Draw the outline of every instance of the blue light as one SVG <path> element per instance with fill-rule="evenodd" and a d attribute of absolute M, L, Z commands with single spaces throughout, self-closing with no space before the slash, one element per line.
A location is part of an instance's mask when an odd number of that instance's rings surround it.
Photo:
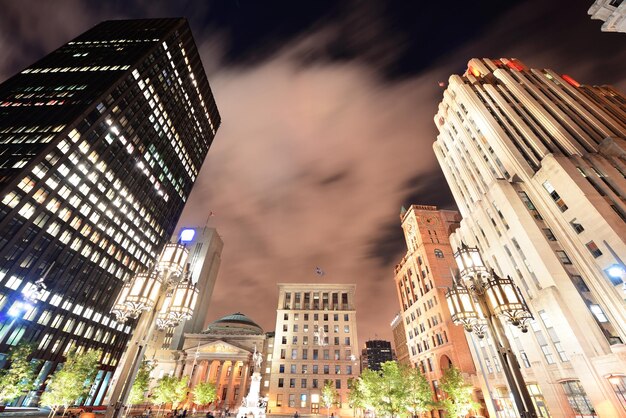
<path fill-rule="evenodd" d="M 33 308 L 33 306 L 29 304 L 20 301 L 16 301 L 9 309 L 7 312 L 8 315 L 15 318 L 20 316 Z"/>
<path fill-rule="evenodd" d="M 180 233 L 180 237 L 179 238 L 182 243 L 187 243 L 192 241 L 195 235 L 195 231 L 194 229 L 186 228 L 187 229 L 183 229 Z"/>
<path fill-rule="evenodd" d="M 621 266 L 617 265 L 614 265 L 607 269 L 607 272 L 611 277 L 616 278 L 621 278 L 621 276 L 624 272 L 624 270 Z"/>

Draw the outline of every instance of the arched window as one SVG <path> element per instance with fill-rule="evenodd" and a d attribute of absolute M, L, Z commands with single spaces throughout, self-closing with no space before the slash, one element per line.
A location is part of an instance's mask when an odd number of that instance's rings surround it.
<path fill-rule="evenodd" d="M 442 251 L 438 249 L 435 249 L 434 252 L 435 257 L 438 258 L 444 258 L 444 255 Z"/>

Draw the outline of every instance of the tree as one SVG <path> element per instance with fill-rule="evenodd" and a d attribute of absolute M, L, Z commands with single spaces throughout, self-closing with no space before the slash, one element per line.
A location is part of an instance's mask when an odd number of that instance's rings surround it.
<path fill-rule="evenodd" d="M 196 385 L 193 390 L 194 402 L 199 405 L 205 405 L 209 404 L 214 401 L 217 397 L 216 389 L 215 385 L 209 382 L 201 382 Z"/>
<path fill-rule="evenodd" d="M 397 362 L 389 361 L 382 364 L 380 372 L 372 371 L 367 371 L 362 374 L 364 380 L 369 403 L 376 411 L 382 415 L 388 415 L 392 417 L 398 416 L 402 412 L 406 410 L 406 400 L 408 396 L 408 389 L 403 376 Z"/>
<path fill-rule="evenodd" d="M 326 381 L 322 390 L 322 401 L 323 405 L 327 407 L 327 416 L 331 415 L 330 414 L 330 407 L 336 403 L 339 395 L 332 381 Z"/>
<path fill-rule="evenodd" d="M 85 352 L 79 353 L 73 348 L 68 354 L 65 362 L 60 370 L 56 371 L 50 379 L 46 387 L 46 391 L 41 396 L 41 405 L 51 407 L 51 414 L 55 414 L 57 409 L 62 406 L 66 409 L 82 397 L 88 394 L 94 378 L 98 370 L 98 364 L 102 353 L 98 350 L 90 350 Z"/>
<path fill-rule="evenodd" d="M 128 403 L 134 405 L 142 403 L 145 399 L 145 394 L 149 388 L 150 378 L 150 374 L 154 367 L 149 361 L 143 361 L 140 366 L 137 375 L 130 392 L 128 399 Z"/>
<path fill-rule="evenodd" d="M 464 417 L 473 409 L 478 409 L 480 405 L 473 400 L 472 395 L 473 389 L 471 385 L 467 384 L 464 380 L 460 370 L 453 366 L 445 371 L 443 376 L 440 381 L 440 386 L 446 397 L 439 402 L 439 406 L 446 411 L 447 416 L 451 417 Z"/>
<path fill-rule="evenodd" d="M 408 389 L 407 397 L 405 404 L 408 411 L 414 416 L 420 415 L 432 409 L 433 407 L 433 393 L 427 379 L 419 369 L 404 366 L 401 370 Z"/>
<path fill-rule="evenodd" d="M 9 367 L 0 371 L 0 404 L 6 404 L 18 397 L 23 393 L 33 389 L 35 372 L 38 362 L 27 361 L 33 349 L 31 345 L 25 344 L 19 344 L 11 349 L 8 357 Z"/>
<path fill-rule="evenodd" d="M 157 385 L 154 389 L 152 398 L 154 403 L 158 405 L 162 405 L 170 403 L 174 406 L 184 400 L 187 394 L 187 376 L 180 378 L 168 375 L 166 375 L 157 381 Z"/>
<path fill-rule="evenodd" d="M 354 409 L 355 411 L 359 410 L 363 410 L 366 406 L 367 399 L 366 396 L 366 392 L 363 381 L 359 378 L 349 378 L 348 381 L 348 386 L 349 390 L 348 399 L 350 407 Z"/>

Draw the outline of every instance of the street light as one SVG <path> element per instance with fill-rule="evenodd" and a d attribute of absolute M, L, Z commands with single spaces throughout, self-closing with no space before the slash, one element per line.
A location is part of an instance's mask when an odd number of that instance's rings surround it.
<path fill-rule="evenodd" d="M 137 274 L 128 282 L 124 284 L 110 312 L 116 316 L 117 322 L 123 323 L 132 318 L 140 318 L 120 365 L 116 371 L 117 375 L 111 385 L 112 389 L 105 417 L 110 418 L 118 417 L 127 399 L 149 342 L 155 329 L 160 330 L 177 326 L 183 321 L 191 318 L 199 292 L 196 285 L 191 281 L 187 262 L 189 250 L 181 243 L 168 243 L 161 253 L 153 270 Z"/>
<path fill-rule="evenodd" d="M 506 318 L 509 323 L 517 327 L 524 333 L 528 331 L 528 322 L 533 318 L 520 290 L 510 277 L 502 278 L 486 267 L 478 249 L 462 244 L 454 256 L 460 271 L 460 278 L 453 277 L 453 286 L 446 291 L 446 297 L 452 320 L 455 325 L 462 325 L 468 333 L 474 332 L 478 338 L 484 338 L 487 329 L 493 337 L 508 385 L 521 418 L 537 418 L 536 411 L 520 370 L 519 364 L 512 350 L 502 324 L 496 317 Z"/>

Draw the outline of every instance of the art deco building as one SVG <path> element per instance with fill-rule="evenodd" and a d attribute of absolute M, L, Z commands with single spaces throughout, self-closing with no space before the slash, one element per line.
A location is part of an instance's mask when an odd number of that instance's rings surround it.
<path fill-rule="evenodd" d="M 464 75 L 452 75 L 434 120 L 440 132 L 433 148 L 463 217 L 460 228 L 450 237 L 456 249 L 462 242 L 480 249 L 487 263 L 502 277 L 511 276 L 520 287 L 534 316 L 526 335 L 508 326 L 509 338 L 522 365 L 524 377 L 541 416 L 561 417 L 584 416 L 617 417 L 626 415 L 626 307 L 624 290 L 626 245 L 626 97 L 609 86 L 587 86 L 549 69 L 532 69 L 515 59 L 471 59 Z M 501 415 L 511 414 L 508 392 L 490 340 L 482 341 L 473 352 L 485 378 L 484 389 L 495 401 Z"/>
<path fill-rule="evenodd" d="M 596 0 L 587 13 L 594 19 L 605 21 L 602 26 L 602 31 L 609 32 L 626 32 L 626 3 L 622 0 Z"/>
<path fill-rule="evenodd" d="M 394 357 L 391 342 L 382 340 L 370 340 L 365 342 L 365 347 L 362 351 L 361 358 L 361 369 L 367 369 L 379 371 L 383 362 L 394 361 Z"/>
<path fill-rule="evenodd" d="M 436 206 L 418 205 L 411 205 L 408 210 L 403 209 L 400 216 L 407 246 L 407 253 L 395 268 L 395 283 L 405 329 L 411 364 L 423 372 L 431 384 L 436 397 L 440 395 L 439 382 L 445 370 L 453 365 L 462 371 L 470 383 L 476 373 L 470 350 L 462 328 L 453 326 L 445 297 L 445 291 L 452 283 L 452 269 L 457 268 L 448 238 L 449 234 L 458 227 L 460 216 L 458 212 L 449 210 L 438 210 Z M 476 397 L 479 401 L 482 397 L 478 392 Z"/>
<path fill-rule="evenodd" d="M 398 363 L 408 366 L 411 365 L 410 361 L 408 348 L 404 324 L 404 320 L 399 312 L 394 318 L 391 323 L 392 333 L 394 340 L 394 344 L 395 348 L 396 356 Z"/>
<path fill-rule="evenodd" d="M 152 263 L 172 233 L 221 121 L 188 24 L 183 18 L 103 22 L 66 44 L 0 85 L 0 319 L 0 351 L 5 353 L 18 342 L 35 342 L 34 357 L 42 360 L 36 381 L 37 389 L 73 346 L 103 350 L 102 366 L 87 404 L 99 404 L 128 339 L 130 326 L 116 323 L 108 313 L 123 280 Z M 19 403 L 26 405 L 36 401 L 36 390 Z"/>
<path fill-rule="evenodd" d="M 337 416 L 352 416 L 353 411 L 348 404 L 348 379 L 358 376 L 359 363 L 357 357 L 358 351 L 356 323 L 356 312 L 354 302 L 356 284 L 301 284 L 279 284 L 279 293 L 274 348 L 271 370 L 268 408 L 274 414 L 286 414 L 293 415 L 296 411 L 301 415 L 326 413 L 320 396 L 325 382 L 329 382 L 338 390 L 339 398 L 335 406 L 329 410 Z"/>

